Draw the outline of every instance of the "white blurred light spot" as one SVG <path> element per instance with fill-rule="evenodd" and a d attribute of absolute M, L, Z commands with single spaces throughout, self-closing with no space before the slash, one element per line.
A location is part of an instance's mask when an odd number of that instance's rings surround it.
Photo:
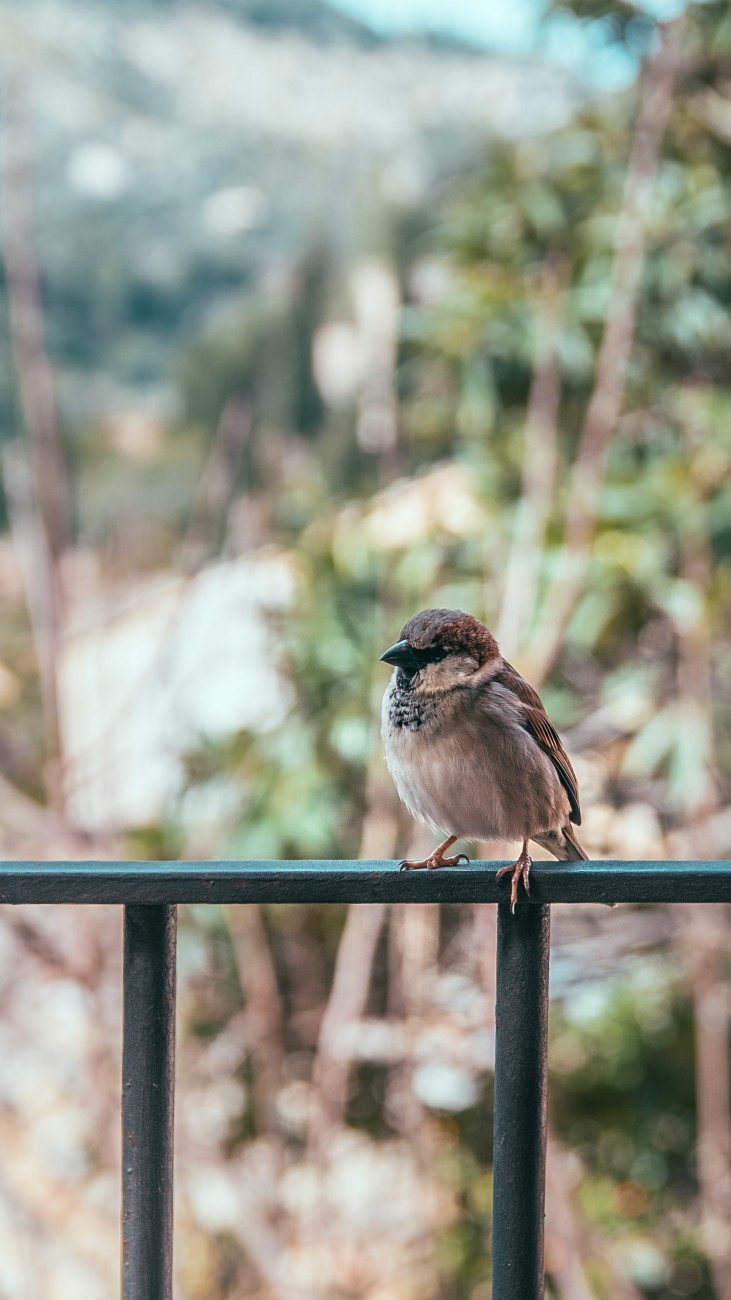
<path fill-rule="evenodd" d="M 266 197 L 262 191 L 253 187 L 238 186 L 220 190 L 211 195 L 203 205 L 203 221 L 210 233 L 220 237 L 230 237 L 247 232 L 261 225 L 266 218 L 268 211 L 268 203 Z"/>
<path fill-rule="evenodd" d="M 400 297 L 398 280 L 392 266 L 382 258 L 367 258 L 357 263 L 350 276 L 351 289 L 356 318 L 362 330 L 373 333 L 380 337 L 384 332 L 390 336 L 395 333 Z"/>
<path fill-rule="evenodd" d="M 435 258 L 425 258 L 418 262 L 412 270 L 409 281 L 409 286 L 412 297 L 416 302 L 424 304 L 431 304 L 439 302 L 445 299 L 454 286 L 454 278 L 448 266 L 443 262 Z"/>
<path fill-rule="evenodd" d="M 0 661 L 0 711 L 12 707 L 20 700 L 22 692 L 20 680 L 17 676 L 4 662 Z"/>
<path fill-rule="evenodd" d="M 437 999 L 441 1005 L 456 1013 L 465 1015 L 469 1013 L 480 995 L 480 991 L 469 977 L 460 971 L 455 970 L 447 972 L 440 976 L 436 992 Z"/>
<path fill-rule="evenodd" d="M 230 1078 L 225 1078 L 215 1083 L 212 1083 L 196 1091 L 188 1102 L 187 1115 L 191 1132 L 193 1132 L 197 1141 L 211 1145 L 224 1141 L 234 1122 L 244 1111 L 247 1101 L 246 1089 L 240 1081 Z"/>
<path fill-rule="evenodd" d="M 357 426 L 357 438 L 359 446 L 367 452 L 375 453 L 393 447 L 397 434 L 394 403 L 390 395 L 386 400 L 378 401 L 365 405 L 359 416 Z"/>
<path fill-rule="evenodd" d="M 312 1114 L 311 1095 L 309 1085 L 303 1080 L 294 1080 L 279 1091 L 276 1096 L 275 1104 L 278 1117 L 285 1127 L 295 1134 L 305 1133 Z"/>
<path fill-rule="evenodd" d="M 565 1008 L 567 1017 L 573 1024 L 587 1026 L 599 1020 L 607 1014 L 614 991 L 613 987 L 605 983 L 601 984 L 594 982 L 585 985 L 575 990 Z"/>
<path fill-rule="evenodd" d="M 237 1228 L 242 1214 L 242 1209 L 239 1196 L 230 1176 L 218 1167 L 196 1167 L 195 1176 L 188 1181 L 187 1190 L 193 1207 L 196 1223 L 206 1231 L 215 1232 Z"/>
<path fill-rule="evenodd" d="M 332 406 L 341 406 L 353 401 L 358 391 L 361 377 L 361 365 L 358 335 L 354 325 L 347 321 L 328 321 L 318 329 L 313 339 L 313 368 L 316 384 L 325 404 Z"/>
<path fill-rule="evenodd" d="M 41 1036 L 46 1047 L 70 1054 L 80 1053 L 86 1048 L 89 1028 L 89 998 L 87 992 L 72 979 L 59 979 L 50 982 L 37 989 L 35 997 L 31 992 L 28 998 L 28 1003 L 36 1030 Z"/>
<path fill-rule="evenodd" d="M 401 153 L 385 168 L 381 180 L 382 189 L 385 197 L 395 204 L 410 205 L 415 204 L 424 198 L 428 185 L 426 170 L 423 162 L 414 149 Z"/>
<path fill-rule="evenodd" d="M 67 179 L 72 188 L 90 198 L 102 201 L 109 201 L 118 197 L 128 186 L 130 180 L 128 166 L 122 154 L 112 146 L 97 142 L 87 142 L 77 147 L 71 154 L 67 169 Z"/>
<path fill-rule="evenodd" d="M 56 1300 L 97 1300 L 100 1293 L 99 1279 L 94 1271 L 81 1262 L 58 1253 L 53 1255 L 52 1273 L 54 1289 L 53 1294 Z M 25 1285 L 19 1294 L 28 1294 Z"/>
<path fill-rule="evenodd" d="M 647 804 L 636 801 L 627 805 L 616 814 L 614 824 L 614 842 L 618 856 L 624 856 L 649 860 L 660 856 L 662 851 L 662 830 L 656 810 Z"/>
<path fill-rule="evenodd" d="M 167 798 L 182 787 L 181 755 L 202 735 L 223 737 L 245 727 L 264 729 L 277 725 L 289 704 L 289 688 L 280 673 L 268 614 L 290 605 L 296 579 L 290 559 L 270 554 L 259 559 L 214 564 L 190 581 L 162 578 L 126 594 L 109 592 L 96 611 L 84 601 L 76 624 L 70 625 L 60 656 L 58 686 L 70 807 L 77 825 L 90 828 L 145 824 L 160 817 Z"/>
<path fill-rule="evenodd" d="M 415 1093 L 425 1105 L 437 1109 L 458 1112 L 475 1104 L 478 1098 L 478 1083 L 470 1074 L 449 1062 L 439 1061 L 432 1061 L 423 1064 L 414 1071 L 413 1084 Z"/>
<path fill-rule="evenodd" d="M 164 443 L 166 430 L 164 424 L 152 413 L 142 408 L 113 411 L 105 420 L 105 430 L 110 444 L 116 452 L 133 462 L 145 463 L 155 459 L 161 451 Z"/>
<path fill-rule="evenodd" d="M 667 1261 L 662 1251 L 647 1240 L 627 1241 L 622 1244 L 622 1272 L 641 1286 L 654 1288 L 661 1286 L 666 1273 Z"/>
<path fill-rule="evenodd" d="M 380 550 L 412 546 L 429 538 L 442 529 L 455 536 L 466 536 L 479 533 L 484 527 L 485 517 L 476 495 L 471 475 L 464 466 L 453 464 L 438 467 L 417 479 L 399 481 L 380 494 L 366 515 L 365 532 L 370 544 Z"/>

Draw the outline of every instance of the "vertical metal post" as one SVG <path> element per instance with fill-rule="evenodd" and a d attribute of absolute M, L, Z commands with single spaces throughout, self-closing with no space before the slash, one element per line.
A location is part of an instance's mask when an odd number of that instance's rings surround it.
<path fill-rule="evenodd" d="M 172 905 L 128 905 L 125 909 L 122 1104 L 122 1300 L 172 1300 L 173 1129 L 174 1093 L 176 906 Z"/>
<path fill-rule="evenodd" d="M 507 903 L 498 905 L 495 1090 L 493 1176 L 493 1300 L 542 1300 L 544 1293 L 544 1230 L 547 1076 L 548 987 L 550 934 L 550 908 L 546 905 L 519 904 L 513 916 Z"/>

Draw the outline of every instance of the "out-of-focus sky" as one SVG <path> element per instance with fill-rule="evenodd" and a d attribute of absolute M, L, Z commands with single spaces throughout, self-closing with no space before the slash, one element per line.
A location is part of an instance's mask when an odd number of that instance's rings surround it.
<path fill-rule="evenodd" d="M 582 23 L 568 12 L 554 14 L 549 24 L 541 26 L 547 7 L 546 0 L 439 0 L 330 0 L 335 6 L 366 22 L 377 30 L 390 33 L 429 30 L 452 35 L 481 47 L 511 54 L 526 54 L 539 50 L 574 70 L 584 80 L 606 89 L 619 89 L 631 82 L 637 72 L 638 60 L 632 52 L 607 42 L 607 29 L 602 22 Z M 644 0 L 636 5 L 637 10 L 663 19 L 671 17 L 685 7 L 685 0 Z"/>
<path fill-rule="evenodd" d="M 537 24 L 545 7 L 544 0 L 512 0 L 509 4 L 501 0 L 333 0 L 336 6 L 366 21 L 380 30 L 389 31 L 430 29 L 452 33 L 486 47 L 517 52 L 529 51 L 534 45 Z"/>

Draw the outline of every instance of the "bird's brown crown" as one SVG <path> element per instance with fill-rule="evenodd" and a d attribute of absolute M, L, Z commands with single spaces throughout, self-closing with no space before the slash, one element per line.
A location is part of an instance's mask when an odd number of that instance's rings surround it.
<path fill-rule="evenodd" d="M 441 649 L 447 654 L 456 652 L 469 655 L 481 665 L 499 654 L 497 642 L 487 628 L 474 617 L 461 610 L 438 608 L 424 610 L 416 614 L 406 623 L 401 633 L 401 639 L 407 640 L 414 649 L 423 650 L 433 647 Z"/>

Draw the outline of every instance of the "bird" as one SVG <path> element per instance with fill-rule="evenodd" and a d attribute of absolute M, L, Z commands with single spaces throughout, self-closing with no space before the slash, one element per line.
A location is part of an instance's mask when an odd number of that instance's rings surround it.
<path fill-rule="evenodd" d="M 404 626 L 398 640 L 379 657 L 394 669 L 383 699 L 382 732 L 387 765 L 400 798 L 412 815 L 435 831 L 449 834 L 423 861 L 402 860 L 400 870 L 440 868 L 470 861 L 464 853 L 446 856 L 457 840 L 513 839 L 523 843 L 517 861 L 499 869 L 497 880 L 511 874 L 511 912 L 515 912 L 520 883 L 529 895 L 532 860 L 527 847 L 532 839 L 561 860 L 587 860 L 573 827 L 581 824 L 578 784 L 572 764 L 537 692 L 502 655 L 495 637 L 477 618 L 459 609 L 433 608 L 416 613 Z"/>

